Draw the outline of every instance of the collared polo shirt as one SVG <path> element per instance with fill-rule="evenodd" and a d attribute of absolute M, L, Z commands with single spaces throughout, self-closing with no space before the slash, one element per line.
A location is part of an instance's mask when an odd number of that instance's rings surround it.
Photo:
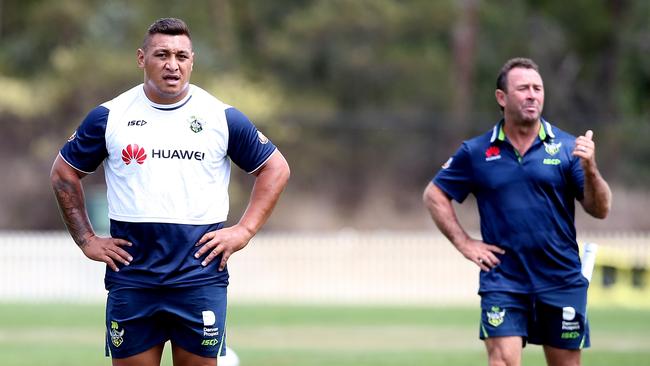
<path fill-rule="evenodd" d="M 501 263 L 488 272 L 481 271 L 479 292 L 494 291 L 504 291 L 522 293 L 534 293 L 554 289 L 582 280 L 574 220 L 575 210 L 575 201 L 583 198 L 584 175 L 579 158 L 572 155 L 575 143 L 575 137 L 542 120 L 538 136 L 528 151 L 522 157 L 507 139 L 501 119 L 489 132 L 464 142 L 433 179 L 434 183 L 453 199 L 461 204 L 471 192 L 476 198 L 479 212 L 482 241 L 504 248 L 506 254 L 496 254 Z"/>

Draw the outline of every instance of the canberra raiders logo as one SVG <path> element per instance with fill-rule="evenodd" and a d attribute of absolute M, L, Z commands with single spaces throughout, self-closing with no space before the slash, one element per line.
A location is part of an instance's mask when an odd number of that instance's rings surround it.
<path fill-rule="evenodd" d="M 123 328 L 120 332 L 118 323 L 115 321 L 111 321 L 110 337 L 112 342 L 115 347 L 119 347 L 123 342 L 123 336 L 125 332 Z"/>
<path fill-rule="evenodd" d="M 189 121 L 190 125 L 190 130 L 194 132 L 194 133 L 198 133 L 202 131 L 203 129 L 203 122 L 196 117 L 195 116 L 191 116 Z"/>
<path fill-rule="evenodd" d="M 505 317 L 505 313 L 506 313 L 505 309 L 501 310 L 502 309 L 496 306 L 492 306 L 491 311 L 486 312 L 489 324 L 495 327 L 497 327 L 503 323 Z"/>
<path fill-rule="evenodd" d="M 552 156 L 558 153 L 562 145 L 562 143 L 557 143 L 551 142 L 553 143 L 548 143 L 544 142 L 545 150 L 548 154 Z"/>

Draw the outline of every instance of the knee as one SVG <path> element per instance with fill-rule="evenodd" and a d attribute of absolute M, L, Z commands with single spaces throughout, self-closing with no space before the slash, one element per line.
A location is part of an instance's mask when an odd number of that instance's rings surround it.
<path fill-rule="evenodd" d="M 519 365 L 519 360 L 511 355 L 504 353 L 496 353 L 494 354 L 490 354 L 488 358 L 488 366 L 515 366 Z"/>
<path fill-rule="evenodd" d="M 520 366 L 520 357 L 521 353 L 519 349 L 512 349 L 512 347 L 504 347 L 502 344 L 497 346 L 491 347 L 488 348 L 488 362 L 489 366 Z"/>

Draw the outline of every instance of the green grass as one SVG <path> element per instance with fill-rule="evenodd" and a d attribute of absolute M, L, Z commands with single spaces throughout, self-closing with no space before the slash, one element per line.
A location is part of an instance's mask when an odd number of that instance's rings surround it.
<path fill-rule="evenodd" d="M 244 366 L 268 365 L 277 366 L 456 365 L 475 365 L 486 364 L 485 350 L 477 337 L 478 310 L 472 308 L 276 306 L 248 305 L 230 305 L 228 323 L 228 344 L 236 350 Z M 48 365 L 63 366 L 110 365 L 110 360 L 103 357 L 103 305 L 55 304 L 0 304 L 0 365 L 7 366 Z M 590 320 L 592 328 L 592 348 L 583 352 L 583 364 L 591 366 L 650 365 L 650 310 L 608 309 L 590 309 Z M 523 365 L 545 365 L 543 354 L 539 346 L 529 346 L 525 349 Z M 165 351 L 163 365 L 171 365 L 169 352 Z"/>

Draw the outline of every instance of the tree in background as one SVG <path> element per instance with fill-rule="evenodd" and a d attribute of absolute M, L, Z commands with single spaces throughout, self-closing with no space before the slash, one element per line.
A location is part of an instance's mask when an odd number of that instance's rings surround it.
<path fill-rule="evenodd" d="M 0 228 L 60 228 L 60 221 L 46 183 L 52 155 L 80 122 L 85 111 L 141 79 L 134 55 L 147 25 L 163 15 L 183 18 L 192 26 L 197 62 L 193 80 L 246 112 L 263 129 L 272 129 L 295 172 L 286 197 L 270 227 L 334 228 L 346 225 L 365 228 L 417 228 L 427 224 L 420 205 L 421 189 L 464 136 L 489 129 L 499 116 L 493 96 L 496 72 L 505 59 L 520 55 L 533 57 L 544 70 L 547 92 L 546 118 L 560 122 L 575 134 L 592 127 L 599 142 L 599 163 L 610 181 L 623 187 L 646 187 L 650 181 L 650 147 L 643 137 L 650 134 L 650 3 L 641 0 L 511 1 L 281 0 L 270 2 L 251 0 L 184 1 L 160 0 L 125 1 L 75 0 L 0 0 L 0 85 L 5 94 L 0 100 L 0 166 L 6 173 L 6 189 L 1 192 Z M 236 174 L 231 193 L 236 199 L 249 180 Z M 648 226 L 629 220 L 636 228 Z"/>

